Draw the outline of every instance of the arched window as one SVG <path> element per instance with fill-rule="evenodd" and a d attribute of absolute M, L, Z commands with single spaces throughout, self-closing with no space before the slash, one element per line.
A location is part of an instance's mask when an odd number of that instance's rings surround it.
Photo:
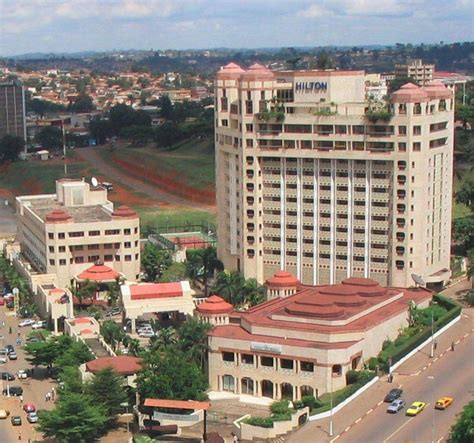
<path fill-rule="evenodd" d="M 223 386 L 222 390 L 225 391 L 234 392 L 235 390 L 235 388 L 234 377 L 230 375 L 224 375 L 223 378 Z"/>

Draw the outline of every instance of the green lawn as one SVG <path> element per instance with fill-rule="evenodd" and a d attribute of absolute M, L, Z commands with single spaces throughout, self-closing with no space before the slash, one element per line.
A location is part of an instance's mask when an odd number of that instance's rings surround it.
<path fill-rule="evenodd" d="M 184 181 L 187 185 L 198 188 L 213 188 L 215 183 L 215 176 L 214 143 L 212 139 L 198 140 L 194 139 L 181 144 L 178 144 L 176 148 L 164 151 L 158 149 L 152 145 L 136 148 L 131 147 L 115 149 L 112 155 L 124 160 L 141 165 L 146 165 L 154 169 L 159 173 L 166 174 L 171 174 Z M 111 154 L 109 148 L 97 151 L 104 159 L 108 159 Z"/>
<path fill-rule="evenodd" d="M 140 214 L 141 228 L 143 231 L 147 227 L 162 227 L 169 226 L 204 225 L 208 223 L 215 224 L 216 222 L 216 215 L 212 213 L 182 209 L 169 209 L 165 208 L 161 209 L 141 208 L 133 208 Z"/>
<path fill-rule="evenodd" d="M 4 173 L 0 174 L 0 187 L 10 190 L 16 195 L 27 194 L 33 189 L 39 193 L 55 193 L 55 180 L 64 177 L 64 166 L 59 163 L 32 161 L 16 161 L 9 165 L 8 169 Z M 88 167 L 87 163 L 76 163 L 68 165 L 68 177 L 75 178 L 80 178 L 94 173 L 94 171 Z"/>

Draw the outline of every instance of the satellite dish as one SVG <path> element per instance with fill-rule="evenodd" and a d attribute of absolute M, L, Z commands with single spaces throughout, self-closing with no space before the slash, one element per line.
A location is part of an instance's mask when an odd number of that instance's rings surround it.
<path fill-rule="evenodd" d="M 411 276 L 416 285 L 423 286 L 427 285 L 426 284 L 422 277 L 422 276 L 413 273 Z"/>
<path fill-rule="evenodd" d="M 98 181 L 96 177 L 92 177 L 91 180 L 91 184 L 95 187 L 97 187 L 99 183 L 98 182 Z"/>

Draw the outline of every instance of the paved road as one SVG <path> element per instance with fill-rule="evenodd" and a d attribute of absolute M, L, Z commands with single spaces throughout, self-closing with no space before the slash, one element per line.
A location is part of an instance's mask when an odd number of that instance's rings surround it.
<path fill-rule="evenodd" d="M 12 415 L 21 415 L 23 423 L 21 427 L 12 427 L 10 419 L 4 420 L 0 420 L 0 443 L 9 443 L 14 441 L 18 441 L 18 434 L 21 433 L 22 441 L 43 441 L 40 433 L 35 430 L 35 425 L 30 424 L 26 419 L 26 414 L 22 410 L 18 397 L 12 397 L 8 398 L 1 395 L 1 391 L 6 387 L 7 382 L 3 380 L 0 384 L 0 408 L 9 410 Z M 0 329 L 0 336 L 5 337 L 0 340 L 0 347 L 10 344 L 14 346 L 19 360 L 9 362 L 5 364 L 0 364 L 0 372 L 6 371 L 11 373 L 15 373 L 20 369 L 30 368 L 31 367 L 25 359 L 25 353 L 21 347 L 15 345 L 15 339 L 17 335 L 17 331 L 20 331 L 22 338 L 26 338 L 26 333 L 30 331 L 32 327 L 22 328 L 17 328 L 18 321 L 16 317 L 6 316 L 8 311 L 3 305 L 0 309 L 0 322 L 6 320 L 6 326 Z M 35 369 L 34 378 L 23 380 L 16 379 L 8 383 L 12 386 L 21 386 L 24 391 L 24 403 L 33 403 L 37 409 L 51 409 L 53 406 L 53 402 L 46 402 L 44 396 L 53 386 L 58 387 L 52 380 L 47 378 L 45 369 Z M 12 334 L 9 334 L 9 326 L 12 326 Z"/>
<path fill-rule="evenodd" d="M 429 344 L 397 369 L 394 384 L 389 384 L 385 379 L 381 380 L 340 411 L 334 415 L 334 433 L 332 438 L 328 436 L 329 418 L 307 423 L 303 427 L 286 437 L 285 440 L 292 443 L 307 442 L 316 442 L 327 443 L 337 437 L 336 442 L 365 443 L 382 443 L 385 439 L 389 443 L 404 443 L 411 440 L 417 443 L 431 443 L 432 415 L 432 405 L 435 397 L 450 395 L 455 398 L 455 402 L 447 411 L 435 411 L 435 426 L 437 441 L 447 434 L 457 412 L 473 397 L 474 389 L 474 336 L 472 332 L 474 325 L 474 309 L 464 310 L 460 321 L 437 339 L 438 347 L 434 359 L 429 359 Z M 412 420 L 403 414 L 391 415 L 386 413 L 386 407 L 382 401 L 387 391 L 400 384 L 405 392 L 404 398 L 408 402 L 419 400 L 431 403 L 426 410 Z M 452 341 L 457 342 L 454 353 L 449 350 Z M 435 383 L 426 377 L 429 376 L 435 376 Z M 393 436 L 389 435 L 396 432 Z"/>
<path fill-rule="evenodd" d="M 17 223 L 14 208 L 4 205 L 6 199 L 0 198 L 0 237 L 8 237 L 15 236 L 17 227 Z"/>
<path fill-rule="evenodd" d="M 191 201 L 166 192 L 160 189 L 156 186 L 147 182 L 144 176 L 144 180 L 140 180 L 131 175 L 127 175 L 125 171 L 117 169 L 111 163 L 104 161 L 99 154 L 98 156 L 97 149 L 104 149 L 100 147 L 90 147 L 75 150 L 78 156 L 89 163 L 102 174 L 112 181 L 128 186 L 134 190 L 145 194 L 154 200 L 158 200 L 163 202 L 196 210 L 200 210 L 208 212 L 215 212 L 215 206 L 206 205 Z"/>

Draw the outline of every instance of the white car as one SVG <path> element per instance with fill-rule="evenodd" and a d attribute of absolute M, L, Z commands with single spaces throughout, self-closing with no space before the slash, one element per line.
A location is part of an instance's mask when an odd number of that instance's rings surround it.
<path fill-rule="evenodd" d="M 39 418 L 37 414 L 37 412 L 29 412 L 27 415 L 27 419 L 30 423 L 34 423 L 38 422 Z"/>
<path fill-rule="evenodd" d="M 4 363 L 3 364 L 7 363 L 8 359 L 6 355 L 0 355 L 0 363 Z"/>
<path fill-rule="evenodd" d="M 36 323 L 35 320 L 31 319 L 26 319 L 19 322 L 18 326 L 20 327 L 24 327 L 32 325 Z"/>
<path fill-rule="evenodd" d="M 138 331 L 138 336 L 141 337 L 149 338 L 150 337 L 154 337 L 155 335 L 154 331 L 146 329 L 147 330 L 144 330 Z"/>
<path fill-rule="evenodd" d="M 45 321 L 38 321 L 32 324 L 32 329 L 43 329 L 47 327 L 47 322 Z"/>
<path fill-rule="evenodd" d="M 17 378 L 20 379 L 27 379 L 28 377 L 28 372 L 26 370 L 20 369 L 17 373 Z"/>

